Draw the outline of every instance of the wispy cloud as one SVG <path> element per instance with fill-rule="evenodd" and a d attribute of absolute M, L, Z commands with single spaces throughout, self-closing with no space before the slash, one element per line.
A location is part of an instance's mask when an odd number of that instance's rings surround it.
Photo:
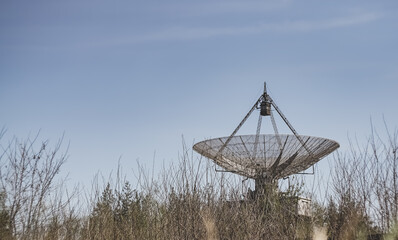
<path fill-rule="evenodd" d="M 285 8 L 291 5 L 292 0 L 257 0 L 251 1 L 224 0 L 220 1 L 202 1 L 181 3 L 175 4 L 168 4 L 162 5 L 159 11 L 164 14 L 165 12 L 170 13 L 191 17 L 215 15 L 251 13 L 275 11 L 275 10 Z"/>
<path fill-rule="evenodd" d="M 381 14 L 371 13 L 367 13 L 369 14 L 364 14 L 338 18 L 316 21 L 300 21 L 292 22 L 284 24 L 276 27 L 283 31 L 310 31 L 328 29 L 346 27 L 363 24 L 367 23 L 372 22 L 381 18 L 382 16 Z"/>
<path fill-rule="evenodd" d="M 157 41 L 177 41 L 186 40 L 205 39 L 215 37 L 249 35 L 260 34 L 268 32 L 288 33 L 301 32 L 306 32 L 324 30 L 354 26 L 364 24 L 375 21 L 381 18 L 382 14 L 368 13 L 369 14 L 364 14 L 338 18 L 334 18 L 323 20 L 299 21 L 289 21 L 273 23 L 267 23 L 255 24 L 244 26 L 211 27 L 196 27 L 178 26 L 172 27 L 155 32 L 146 34 L 131 36 L 120 37 L 119 40 L 114 39 L 111 44 L 130 44 Z"/>

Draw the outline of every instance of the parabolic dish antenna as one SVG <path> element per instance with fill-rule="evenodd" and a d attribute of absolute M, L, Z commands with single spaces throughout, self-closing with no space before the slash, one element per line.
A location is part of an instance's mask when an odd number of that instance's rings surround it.
<path fill-rule="evenodd" d="M 312 151 L 313 157 L 311 157 L 307 151 L 298 140 L 295 135 L 278 135 L 267 134 L 265 135 L 259 135 L 256 152 L 254 154 L 255 135 L 234 136 L 229 143 L 224 149 L 222 154 L 217 157 L 217 153 L 229 137 L 215 138 L 200 142 L 194 145 L 193 149 L 202 155 L 212 160 L 227 171 L 236 173 L 246 177 L 253 178 L 261 177 L 265 174 L 272 179 L 277 179 L 286 177 L 292 174 L 302 172 L 339 147 L 338 143 L 332 140 L 318 137 L 304 136 L 300 136 L 305 143 L 308 149 Z"/>
<path fill-rule="evenodd" d="M 290 175 L 302 172 L 338 148 L 339 144 L 335 141 L 329 139 L 317 137 L 299 135 L 273 100 L 268 94 L 264 83 L 264 92 L 229 137 L 214 138 L 197 143 L 192 147 L 198 153 L 212 160 L 226 171 L 239 174 L 256 180 L 256 188 L 264 188 L 266 185 L 275 183 L 278 179 L 286 177 Z M 240 136 L 236 134 L 255 109 L 260 111 L 256 134 L 254 135 L 244 135 Z M 287 126 L 291 130 L 292 134 L 279 134 L 273 112 L 276 111 Z M 270 117 L 275 134 L 260 134 L 261 125 L 263 117 Z"/>

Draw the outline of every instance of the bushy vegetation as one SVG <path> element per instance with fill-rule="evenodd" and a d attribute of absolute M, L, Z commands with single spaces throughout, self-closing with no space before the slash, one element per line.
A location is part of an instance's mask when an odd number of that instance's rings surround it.
<path fill-rule="evenodd" d="M 177 165 L 162 170 L 158 176 L 152 177 L 147 176 L 143 167 L 137 166 L 135 185 L 125 179 L 119 170 L 115 179 L 108 179 L 103 186 L 96 182 L 91 193 L 62 195 L 63 183 L 56 178 L 67 156 L 60 153 L 61 141 L 50 149 L 48 140 L 37 145 L 37 139 L 21 142 L 16 139 L 2 149 L 0 172 L 1 181 L 0 198 L 0 239 L 198 239 L 313 239 L 313 236 L 327 235 L 329 239 L 384 239 L 397 239 L 398 191 L 398 177 L 397 163 L 398 136 L 397 131 L 392 135 L 388 135 L 385 143 L 375 132 L 370 136 L 368 144 L 362 147 L 352 143 L 352 150 L 345 154 L 334 154 L 335 169 L 332 173 L 332 187 L 325 204 L 313 202 L 312 217 L 298 216 L 296 206 L 297 198 L 304 190 L 300 182 L 291 183 L 283 192 L 274 191 L 249 199 L 240 179 L 229 174 L 214 172 L 214 166 L 205 159 L 196 158 L 189 154 L 191 150 L 185 147 Z M 320 228 L 324 233 L 318 234 Z"/>

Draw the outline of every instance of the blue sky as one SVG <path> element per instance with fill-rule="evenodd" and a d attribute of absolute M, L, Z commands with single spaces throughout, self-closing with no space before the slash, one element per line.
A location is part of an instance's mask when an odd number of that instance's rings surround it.
<path fill-rule="evenodd" d="M 261 93 L 265 80 L 273 97 L 293 125 L 300 134 L 331 138 L 341 143 L 341 150 L 347 149 L 347 134 L 363 139 L 370 133 L 370 117 L 379 128 L 383 128 L 383 116 L 391 128 L 396 128 L 398 120 L 396 92 L 398 88 L 398 1 L 334 1 L 330 2 L 285 0 L 273 1 L 15 1 L 2 0 L 0 6 L 0 126 L 7 129 L 3 142 L 15 136 L 22 138 L 33 136 L 40 130 L 41 139 L 49 139 L 54 143 L 65 132 L 65 141 L 70 142 L 69 159 L 64 168 L 63 174 L 69 173 L 72 182 L 89 183 L 97 170 L 107 174 L 112 169 L 116 169 L 119 157 L 126 174 L 136 167 L 136 159 L 150 167 L 154 158 L 156 166 L 177 162 L 183 134 L 188 147 L 195 141 L 229 135 Z M 244 134 L 255 133 L 257 117 L 253 117 L 239 133 Z"/>

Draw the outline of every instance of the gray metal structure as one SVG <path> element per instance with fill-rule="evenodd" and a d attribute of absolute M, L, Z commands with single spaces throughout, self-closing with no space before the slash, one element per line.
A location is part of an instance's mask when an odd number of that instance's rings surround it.
<path fill-rule="evenodd" d="M 307 136 L 300 136 L 306 146 L 312 153 L 312 158 L 300 142 L 295 135 L 279 135 L 279 141 L 277 136 L 272 134 L 258 135 L 257 148 L 254 152 L 256 141 L 256 135 L 251 135 L 235 136 L 229 140 L 228 146 L 223 144 L 229 139 L 228 137 L 216 138 L 200 142 L 194 145 L 193 149 L 202 155 L 210 159 L 227 171 L 239 174 L 243 176 L 255 179 L 265 177 L 271 180 L 279 179 L 305 170 L 330 153 L 339 147 L 338 143 L 332 140 L 323 138 Z M 222 146 L 224 148 L 222 153 L 217 155 Z M 280 139 L 281 145 L 278 144 Z"/>
<path fill-rule="evenodd" d="M 301 172 L 305 170 L 338 148 L 339 144 L 335 141 L 329 139 L 317 137 L 299 135 L 273 100 L 268 94 L 264 83 L 264 92 L 259 98 L 229 137 L 224 137 L 211 139 L 197 143 L 192 147 L 196 152 L 212 160 L 226 171 L 239 174 L 246 177 L 255 179 L 256 183 L 256 189 L 265 187 L 270 184 L 275 184 L 278 179 Z M 256 134 L 240 136 L 236 134 L 248 118 L 256 109 L 260 111 Z M 274 109 L 289 128 L 293 134 L 279 134 L 273 114 Z M 261 124 L 263 117 L 270 117 L 275 134 L 260 134 Z"/>

